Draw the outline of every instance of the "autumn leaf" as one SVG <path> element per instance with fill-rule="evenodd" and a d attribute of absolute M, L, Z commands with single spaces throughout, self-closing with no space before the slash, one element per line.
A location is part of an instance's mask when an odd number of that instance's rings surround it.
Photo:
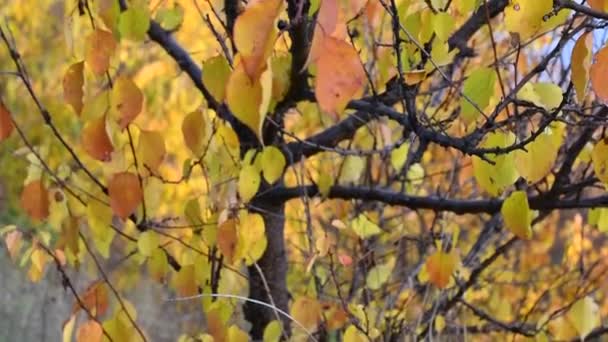
<path fill-rule="evenodd" d="M 110 206 L 115 214 L 122 219 L 126 219 L 129 215 L 133 214 L 142 201 L 143 195 L 138 176 L 132 173 L 126 172 L 114 174 L 108 183 L 108 194 L 110 198 Z"/>
<path fill-rule="evenodd" d="M 81 301 L 75 303 L 72 310 L 72 314 L 76 314 L 82 307 L 82 306 L 95 317 L 99 317 L 104 315 L 108 311 L 109 303 L 108 290 L 105 283 L 101 281 L 95 281 L 87 287 L 84 293 L 80 295 Z"/>
<path fill-rule="evenodd" d="M 14 128 L 14 126 L 11 118 L 10 113 L 3 103 L 0 100 L 0 142 L 8 138 L 11 134 Z"/>
<path fill-rule="evenodd" d="M 147 166 L 153 171 L 157 171 L 159 166 L 162 164 L 166 154 L 166 150 L 163 136 L 160 132 L 141 130 L 140 132 L 138 146 L 138 153 L 142 159 L 142 163 Z"/>
<path fill-rule="evenodd" d="M 125 77 L 121 77 L 116 80 L 112 89 L 111 100 L 112 105 L 116 110 L 119 116 L 117 120 L 121 129 L 126 128 L 137 116 L 142 111 L 144 99 L 143 94 L 141 91 L 133 81 Z"/>
<path fill-rule="evenodd" d="M 572 54 L 571 62 L 572 68 L 572 79 L 576 92 L 578 102 L 582 104 L 586 96 L 587 86 L 588 85 L 592 58 L 593 35 L 590 31 L 581 35 L 575 44 Z"/>
<path fill-rule="evenodd" d="M 425 264 L 428 274 L 430 282 L 439 288 L 443 289 L 449 284 L 452 274 L 455 271 L 458 260 L 457 256 L 452 252 L 449 253 L 439 250 L 428 257 Z"/>
<path fill-rule="evenodd" d="M 314 298 L 302 296 L 295 298 L 295 299 L 291 307 L 291 312 L 294 319 L 298 322 L 304 327 L 309 330 L 315 330 L 320 321 L 322 312 L 320 303 Z"/>
<path fill-rule="evenodd" d="M 267 239 L 265 233 L 265 224 L 261 215 L 254 213 L 250 213 L 242 212 L 239 218 L 237 250 L 236 253 L 238 259 L 245 259 L 246 265 L 251 265 L 260 259 L 265 251 L 267 246 Z"/>
<path fill-rule="evenodd" d="M 286 165 L 285 157 L 281 151 L 277 148 L 273 146 L 268 146 L 263 149 L 261 156 L 261 161 L 262 173 L 266 181 L 271 184 L 275 183 L 281 176 Z"/>
<path fill-rule="evenodd" d="M 70 105 L 79 116 L 83 108 L 83 100 L 84 92 L 83 88 L 84 84 L 84 77 L 83 73 L 84 69 L 84 62 L 82 61 L 73 64 L 69 67 L 63 79 L 64 100 Z"/>
<path fill-rule="evenodd" d="M 76 339 L 77 342 L 101 342 L 103 334 L 102 326 L 94 320 L 88 320 L 80 325 L 77 330 Z"/>
<path fill-rule="evenodd" d="M 94 159 L 106 162 L 111 161 L 111 155 L 114 150 L 112 143 L 106 129 L 106 119 L 104 115 L 98 118 L 89 120 L 85 125 L 81 133 L 81 141 L 83 149 Z"/>
<path fill-rule="evenodd" d="M 118 24 L 118 30 L 121 36 L 121 37 L 137 41 L 141 41 L 146 37 L 146 33 L 150 26 L 150 14 L 146 3 L 136 6 L 131 6 L 119 15 Z"/>
<path fill-rule="evenodd" d="M 245 72 L 251 80 L 257 79 L 266 66 L 266 62 L 271 53 L 277 34 L 277 30 L 274 22 L 282 8 L 283 0 L 265 0 L 250 3 L 245 10 L 237 19 L 234 25 L 234 42 L 236 47 L 240 54 L 243 67 Z"/>
<path fill-rule="evenodd" d="M 86 49 L 85 62 L 95 75 L 100 76 L 104 74 L 108 69 L 110 65 L 110 59 L 116 49 L 117 45 L 112 33 L 99 29 L 97 29 L 87 37 L 86 44 Z"/>
<path fill-rule="evenodd" d="M 317 67 L 317 75 L 315 83 L 315 96 L 321 109 L 325 112 L 332 115 L 336 118 L 342 113 L 349 101 L 361 93 L 366 84 L 367 80 L 366 75 L 357 52 L 353 46 L 341 40 L 331 37 L 323 40 L 322 48 L 323 52 L 319 57 L 316 63 Z"/>
<path fill-rule="evenodd" d="M 183 120 L 181 128 L 184 139 L 186 145 L 195 156 L 198 156 L 203 153 L 205 142 L 206 132 L 205 119 L 202 111 L 199 110 L 189 113 Z"/>
<path fill-rule="evenodd" d="M 236 66 L 231 75 L 226 86 L 226 102 L 231 110 L 239 121 L 243 123 L 248 127 L 259 137 L 263 121 L 266 113 L 260 113 L 260 107 L 263 102 L 263 89 L 259 78 L 251 79 L 247 74 L 242 63 Z"/>
<path fill-rule="evenodd" d="M 35 220 L 45 220 L 49 215 L 49 207 L 50 205 L 48 192 L 41 179 L 30 183 L 26 184 L 21 194 L 21 206 L 30 217 Z"/>
<path fill-rule="evenodd" d="M 226 85 L 231 74 L 231 70 L 227 60 L 224 56 L 216 56 L 206 60 L 203 64 L 203 69 L 202 82 L 217 102 L 224 102 L 226 91 Z"/>
<path fill-rule="evenodd" d="M 219 249 L 222 254 L 226 259 L 228 264 L 232 264 L 235 256 L 238 241 L 237 230 L 237 223 L 235 219 L 228 219 L 220 224 L 218 227 L 217 238 L 217 244 Z"/>
<path fill-rule="evenodd" d="M 531 224 L 532 218 L 532 214 L 530 210 L 526 193 L 522 191 L 515 191 L 506 198 L 502 205 L 501 212 L 506 228 L 521 239 L 530 239 L 532 235 Z"/>

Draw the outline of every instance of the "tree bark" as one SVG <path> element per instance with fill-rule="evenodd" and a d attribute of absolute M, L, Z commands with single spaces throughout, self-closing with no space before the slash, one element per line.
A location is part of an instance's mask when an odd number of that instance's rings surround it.
<path fill-rule="evenodd" d="M 266 201 L 254 201 L 251 206 L 263 216 L 266 231 L 267 245 L 266 251 L 257 263 L 259 269 L 254 265 L 248 267 L 250 292 L 249 298 L 273 305 L 288 313 L 289 294 L 287 288 L 286 279 L 288 266 L 284 240 L 284 203 L 273 203 Z M 265 327 L 270 322 L 277 319 L 277 313 L 283 323 L 284 330 L 288 335 L 290 331 L 289 319 L 272 309 L 252 302 L 247 302 L 244 306 L 245 317 L 252 324 L 251 337 L 255 340 L 262 340 Z M 268 293 L 264 280 L 267 284 L 270 293 Z"/>

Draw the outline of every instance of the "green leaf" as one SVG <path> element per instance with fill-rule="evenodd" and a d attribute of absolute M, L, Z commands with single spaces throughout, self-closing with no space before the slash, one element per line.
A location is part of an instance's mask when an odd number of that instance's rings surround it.
<path fill-rule="evenodd" d="M 202 82 L 214 98 L 219 102 L 224 101 L 226 92 L 226 85 L 231 73 L 230 67 L 225 57 L 220 55 L 210 58 L 203 63 L 203 67 Z"/>
<path fill-rule="evenodd" d="M 160 23 L 161 27 L 168 31 L 172 31 L 178 28 L 182 24 L 184 17 L 184 11 L 182 6 L 177 3 L 176 2 L 172 8 L 163 8 L 158 11 L 156 15 L 156 21 Z"/>
<path fill-rule="evenodd" d="M 468 97 L 472 101 L 482 110 L 483 110 L 487 107 L 494 92 L 494 86 L 497 78 L 494 70 L 490 68 L 479 68 L 472 72 L 464 82 L 463 89 L 463 96 L 461 100 L 461 117 L 466 124 L 469 124 L 475 121 L 481 114 L 478 109 L 473 106 L 464 96 Z"/>
<path fill-rule="evenodd" d="M 146 6 L 142 5 L 143 6 L 133 6 L 124 11 L 120 15 L 118 25 L 118 30 L 122 38 L 124 38 L 136 41 L 143 41 L 150 26 L 150 14 Z"/>
<path fill-rule="evenodd" d="M 239 174 L 238 187 L 238 192 L 240 197 L 244 202 L 248 202 L 254 197 L 258 190 L 261 182 L 260 171 L 253 165 L 244 165 L 241 170 Z"/>

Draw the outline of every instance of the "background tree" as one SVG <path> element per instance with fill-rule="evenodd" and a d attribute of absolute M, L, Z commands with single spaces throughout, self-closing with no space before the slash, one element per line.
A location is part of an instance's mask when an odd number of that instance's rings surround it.
<path fill-rule="evenodd" d="M 0 58 L 2 78 L 0 116 L 2 172 L 10 199 L 3 217 L 11 222 L 1 230 L 8 251 L 35 283 L 54 264 L 74 299 L 74 308 L 63 327 L 66 336 L 88 341 L 155 340 L 137 325 L 140 312 L 127 300 L 142 275 L 166 285 L 168 298 L 201 302 L 206 321 L 196 338 L 204 340 L 293 339 L 358 341 L 486 335 L 490 338 L 531 337 L 565 340 L 597 337 L 608 332 L 600 317 L 608 311 L 604 278 L 608 269 L 604 232 L 608 229 L 608 139 L 606 135 L 608 49 L 604 48 L 608 3 L 599 0 L 583 4 L 567 0 L 315 0 L 201 1 L 49 0 L 4 2 L 0 35 L 6 48 Z M 84 289 L 74 284 L 69 275 L 72 268 L 88 273 L 92 283 Z"/>

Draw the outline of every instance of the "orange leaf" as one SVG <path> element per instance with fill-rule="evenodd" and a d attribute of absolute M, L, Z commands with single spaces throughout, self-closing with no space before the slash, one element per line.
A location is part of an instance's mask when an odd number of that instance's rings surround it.
<path fill-rule="evenodd" d="M 112 33 L 101 29 L 97 29 L 87 37 L 86 42 L 85 63 L 91 68 L 92 72 L 98 76 L 103 75 L 109 68 L 111 56 L 116 48 L 117 44 Z"/>
<path fill-rule="evenodd" d="M 586 90 L 589 79 L 589 72 L 592 60 L 593 35 L 590 31 L 580 36 L 573 49 L 571 61 L 572 71 L 572 81 L 574 85 L 579 103 L 583 102 L 586 94 Z"/>
<path fill-rule="evenodd" d="M 455 269 L 457 261 L 457 257 L 452 253 L 446 253 L 441 251 L 437 251 L 427 259 L 426 264 L 427 270 L 429 277 L 430 282 L 436 286 L 440 288 L 444 288 L 448 285 L 450 278 L 452 274 Z"/>
<path fill-rule="evenodd" d="M 84 62 L 77 62 L 69 67 L 63 79 L 64 100 L 70 105 L 71 105 L 76 113 L 80 115 L 82 111 L 83 105 L 83 100 L 84 92 L 83 88 L 84 82 L 84 77 L 83 72 L 84 66 Z"/>
<path fill-rule="evenodd" d="M 93 316 L 98 317 L 104 315 L 107 311 L 109 302 L 108 299 L 108 294 L 106 286 L 103 282 L 97 281 L 88 286 L 84 294 L 80 297 L 83 305 Z M 81 306 L 77 301 L 72 310 L 73 314 L 77 313 Z"/>
<path fill-rule="evenodd" d="M 314 330 L 317 326 L 321 318 L 322 310 L 320 303 L 314 298 L 302 296 L 295 299 L 290 311 L 296 321 L 300 323 L 309 330 Z"/>
<path fill-rule="evenodd" d="M 324 111 L 337 117 L 346 107 L 347 103 L 363 90 L 366 80 L 366 75 L 360 61 L 357 53 L 353 46 L 341 40 L 331 37 L 324 39 L 323 48 L 323 52 L 319 57 L 317 63 L 317 73 L 315 85 L 315 95 L 320 107 Z"/>
<path fill-rule="evenodd" d="M 143 197 L 143 193 L 139 181 L 138 176 L 132 173 L 126 172 L 122 172 L 120 173 L 114 174 L 108 185 L 108 192 L 110 199 L 110 205 L 114 213 L 120 218 L 125 219 L 134 212 L 142 201 Z"/>
<path fill-rule="evenodd" d="M 12 132 L 14 128 L 13 123 L 11 119 L 10 113 L 8 110 L 0 100 L 0 142 L 8 138 Z"/>
<path fill-rule="evenodd" d="M 222 254 L 227 260 L 228 264 L 232 263 L 236 250 L 238 239 L 236 228 L 236 219 L 228 219 L 219 225 L 217 235 L 217 242 L 219 249 Z"/>
<path fill-rule="evenodd" d="M 79 342 L 98 342 L 102 341 L 103 334 L 103 330 L 100 324 L 93 320 L 88 320 L 88 321 L 80 325 L 77 332 L 77 336 L 76 341 Z"/>
<path fill-rule="evenodd" d="M 128 124 L 132 122 L 142 110 L 144 98 L 142 92 L 132 80 L 124 77 L 120 77 L 115 82 L 112 92 L 112 104 L 119 114 L 118 122 L 121 129 L 126 128 Z"/>
<path fill-rule="evenodd" d="M 603 101 L 608 101 L 608 46 L 605 46 L 597 53 L 595 59 L 595 63 L 591 67 L 590 74 L 592 87 L 597 97 Z"/>
<path fill-rule="evenodd" d="M 107 162 L 111 160 L 111 154 L 114 150 L 112 143 L 106 130 L 105 116 L 88 121 L 81 132 L 81 142 L 85 151 L 93 158 L 98 160 Z"/>
<path fill-rule="evenodd" d="M 24 188 L 21 197 L 21 206 L 32 219 L 37 220 L 45 220 L 49 215 L 49 204 L 48 192 L 40 179 L 27 184 Z"/>
<path fill-rule="evenodd" d="M 277 30 L 274 23 L 282 8 L 283 0 L 268 0 L 262 1 L 252 2 L 237 19 L 234 26 L 234 39 L 235 45 L 241 56 L 245 71 L 251 79 L 256 79 L 266 67 L 266 61 L 272 51 L 277 34 Z"/>
<path fill-rule="evenodd" d="M 341 18 L 340 6 L 337 0 L 322 0 L 317 17 L 317 19 L 308 59 L 309 62 L 315 62 L 323 51 L 323 46 L 325 38 L 333 37 L 342 40 L 346 35 L 346 24 Z"/>

